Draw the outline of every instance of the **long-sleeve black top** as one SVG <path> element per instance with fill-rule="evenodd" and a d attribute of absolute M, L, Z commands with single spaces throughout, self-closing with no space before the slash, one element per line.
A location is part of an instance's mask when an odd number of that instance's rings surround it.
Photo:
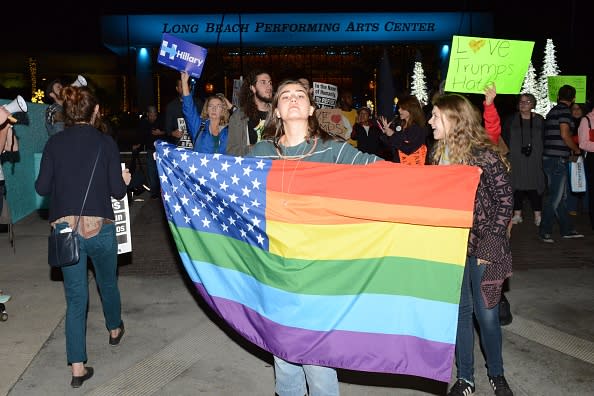
<path fill-rule="evenodd" d="M 39 175 L 35 183 L 35 188 L 39 195 L 50 195 L 49 218 L 50 223 L 61 217 L 71 215 L 79 215 L 84 197 L 99 148 L 102 147 L 93 179 L 82 215 L 115 219 L 110 198 L 120 199 L 126 195 L 126 186 L 122 176 L 119 150 L 113 138 L 86 124 L 71 126 L 51 137 L 46 144 L 42 157 Z"/>

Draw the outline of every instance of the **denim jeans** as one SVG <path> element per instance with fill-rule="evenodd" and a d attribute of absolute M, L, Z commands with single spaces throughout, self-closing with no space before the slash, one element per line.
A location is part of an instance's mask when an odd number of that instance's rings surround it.
<path fill-rule="evenodd" d="M 279 396 L 303 396 L 307 394 L 310 396 L 339 396 L 339 388 L 336 370 L 332 368 L 322 366 L 293 364 L 275 356 L 274 356 L 276 384 L 274 389 Z M 306 382 L 309 387 L 309 393 L 307 393 Z"/>
<path fill-rule="evenodd" d="M 559 157 L 543 157 L 543 169 L 546 176 L 547 190 L 544 201 L 541 225 L 539 231 L 541 237 L 547 234 L 552 234 L 552 230 L 555 219 L 559 222 L 560 235 L 567 235 L 574 230 L 573 226 L 569 217 L 566 202 L 567 180 L 567 160 Z"/>
<path fill-rule="evenodd" d="M 80 236 L 80 259 L 78 263 L 61 268 L 64 281 L 64 287 L 67 307 L 66 312 L 66 323 L 65 328 L 67 360 L 69 364 L 87 361 L 86 344 L 86 324 L 89 293 L 87 263 L 87 257 L 91 258 L 95 272 L 95 278 L 101 298 L 106 327 L 109 331 L 118 328 L 122 322 L 120 293 L 117 282 L 117 243 L 115 229 L 115 224 L 104 224 L 99 234 L 86 240 Z M 57 224 L 57 230 L 67 227 L 66 223 Z"/>
<path fill-rule="evenodd" d="M 503 375 L 502 344 L 502 337 L 499 319 L 499 306 L 489 309 L 485 308 L 480 288 L 481 279 L 487 264 L 477 265 L 477 257 L 469 256 L 466 261 L 463 277 L 459 309 L 455 355 L 457 370 L 457 378 L 466 380 L 474 383 L 474 331 L 473 313 L 477 320 L 479 328 L 480 343 L 485 355 L 488 376 L 496 376 Z"/>

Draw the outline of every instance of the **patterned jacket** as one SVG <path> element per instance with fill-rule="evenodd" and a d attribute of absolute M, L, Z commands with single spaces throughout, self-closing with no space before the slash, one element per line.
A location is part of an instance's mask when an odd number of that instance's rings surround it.
<path fill-rule="evenodd" d="M 480 181 L 475 198 L 475 202 L 473 223 L 469 237 L 468 254 L 488 262 L 481 283 L 482 296 L 488 309 L 499 303 L 503 281 L 512 274 L 512 258 L 509 238 L 506 233 L 513 213 L 513 195 L 510 176 L 504 164 L 496 153 L 490 150 L 485 150 L 475 155 L 474 165 L 480 167 L 482 172 Z"/>

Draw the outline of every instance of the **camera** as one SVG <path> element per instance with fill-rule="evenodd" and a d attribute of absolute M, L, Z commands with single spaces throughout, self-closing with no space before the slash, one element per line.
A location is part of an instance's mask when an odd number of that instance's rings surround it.
<path fill-rule="evenodd" d="M 530 156 L 532 152 L 532 148 L 531 144 L 527 144 L 529 145 L 523 146 L 521 148 L 521 153 L 528 157 Z"/>

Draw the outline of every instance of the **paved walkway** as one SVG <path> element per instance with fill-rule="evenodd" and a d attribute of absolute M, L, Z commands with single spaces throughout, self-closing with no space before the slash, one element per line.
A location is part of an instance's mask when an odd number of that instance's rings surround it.
<path fill-rule="evenodd" d="M 50 271 L 46 263 L 47 223 L 35 213 L 15 224 L 16 244 L 14 252 L 7 241 L 7 234 L 0 234 L 0 286 L 14 296 L 7 304 L 9 320 L 0 324 L 0 395 L 20 396 L 85 394 L 92 395 L 273 395 L 273 373 L 271 356 L 239 337 L 223 323 L 202 303 L 181 266 L 172 243 L 160 203 L 143 194 L 147 202 L 135 202 L 131 208 L 133 253 L 120 256 L 120 278 L 126 334 L 118 347 L 109 346 L 96 289 L 91 287 L 87 342 L 89 365 L 95 367 L 95 376 L 77 390 L 70 388 L 70 370 L 65 361 L 64 321 L 65 305 L 60 275 Z M 560 240 L 554 244 L 544 244 L 536 238 L 536 229 L 529 218 L 513 229 L 514 274 L 508 294 L 515 320 L 504 328 L 504 360 L 507 377 L 516 395 L 591 395 L 594 387 L 594 236 L 584 214 L 575 219 L 578 229 L 586 234 L 586 238 L 578 240 Z M 411 377 L 355 372 L 339 371 L 342 396 L 419 395 L 445 394 L 447 384 Z M 483 359 L 477 345 L 476 354 L 477 395 L 492 395 L 486 376 Z"/>

